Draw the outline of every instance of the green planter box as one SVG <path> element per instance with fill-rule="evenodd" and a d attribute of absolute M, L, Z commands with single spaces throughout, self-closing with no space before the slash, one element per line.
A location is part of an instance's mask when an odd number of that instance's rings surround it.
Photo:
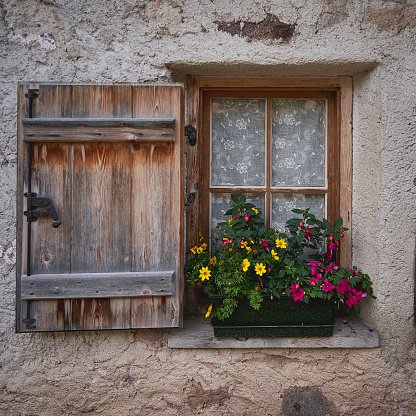
<path fill-rule="evenodd" d="M 219 337 L 250 338 L 255 337 L 323 337 L 332 336 L 334 324 L 333 310 L 332 304 L 321 299 L 311 299 L 309 303 L 300 302 L 296 302 L 291 298 L 289 296 L 274 299 L 264 298 L 259 310 L 254 310 L 246 299 L 240 299 L 237 308 L 229 318 L 221 320 L 212 316 L 211 325 L 214 329 L 214 336 Z M 216 303 L 220 305 L 222 298 L 217 295 L 210 295 L 214 308 Z"/>

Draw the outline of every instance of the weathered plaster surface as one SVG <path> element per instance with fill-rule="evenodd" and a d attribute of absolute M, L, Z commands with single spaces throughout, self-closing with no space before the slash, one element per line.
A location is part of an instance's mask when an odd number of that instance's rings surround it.
<path fill-rule="evenodd" d="M 307 415 L 416 415 L 414 302 L 415 222 L 416 114 L 415 1 L 304 0 L 175 0 L 90 0 L 2 0 L 0 25 L 0 218 L 0 415 L 77 415 L 86 413 L 108 415 Z M 380 332 L 382 347 L 374 350 L 171 350 L 166 345 L 166 333 L 155 331 L 16 335 L 14 331 L 15 273 L 16 89 L 18 80 L 55 81 L 115 81 L 138 82 L 184 80 L 185 73 L 227 75 L 349 75 L 354 77 L 353 234 L 353 260 L 374 279 L 377 300 L 366 303 L 362 317 Z M 277 39 L 256 40 L 219 31 L 217 22 L 262 22 L 269 13 L 283 22 L 296 25 L 291 40 Z"/>

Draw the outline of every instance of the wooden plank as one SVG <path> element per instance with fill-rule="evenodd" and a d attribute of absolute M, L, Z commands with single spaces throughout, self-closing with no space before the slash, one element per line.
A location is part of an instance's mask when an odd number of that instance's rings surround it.
<path fill-rule="evenodd" d="M 131 172 L 132 168 L 131 145 L 127 143 L 104 144 L 98 143 L 74 144 L 73 175 L 74 191 L 72 216 L 75 223 L 72 232 L 73 247 L 71 255 L 72 273 L 94 272 L 131 271 L 132 258 L 131 221 Z M 76 118 L 107 118 L 111 116 L 118 118 L 131 118 L 131 85 L 109 86 L 74 86 L 72 116 Z M 93 301 L 86 299 L 72 302 L 72 325 L 74 329 L 121 328 L 130 328 L 130 316 L 131 302 L 129 298 L 102 298 Z M 86 315 L 78 316 L 79 312 Z M 104 318 L 101 313 L 107 314 Z"/>
<path fill-rule="evenodd" d="M 296 88 L 309 89 L 325 89 L 337 88 L 341 86 L 342 81 L 341 77 L 243 77 L 227 77 L 201 76 L 199 79 L 199 83 L 200 87 L 205 89 L 210 88 L 220 89 L 225 88 L 237 88 L 241 89 L 258 88 L 282 88 L 292 90 Z"/>
<path fill-rule="evenodd" d="M 23 118 L 23 125 L 24 133 L 23 138 L 25 142 L 118 142 L 135 141 L 166 142 L 170 142 L 175 141 L 175 120 L 171 118 L 167 119 L 139 119 L 117 118 L 42 118 L 33 119 L 29 118 Z"/>
<path fill-rule="evenodd" d="M 181 305 L 183 289 L 183 221 L 184 203 L 183 188 L 184 184 L 183 171 L 183 140 L 178 140 L 174 143 L 158 144 L 133 144 L 133 179 L 132 189 L 137 191 L 132 193 L 133 209 L 132 231 L 133 235 L 133 271 L 149 271 L 173 269 L 175 273 L 171 298 L 154 298 L 149 306 L 141 299 L 132 299 L 132 327 L 177 326 L 181 324 Z M 179 86 L 175 88 L 160 86 L 135 86 L 133 90 L 133 117 L 174 117 L 177 121 L 175 135 L 183 138 L 183 88 Z M 173 303 L 169 306 L 166 302 Z"/>
<path fill-rule="evenodd" d="M 268 348 L 329 348 L 333 349 L 341 348 L 345 349 L 368 348 L 378 348 L 380 345 L 378 333 L 370 328 L 358 319 L 349 317 L 346 320 L 342 318 L 338 318 L 332 337 L 283 338 L 220 338 L 214 337 L 213 329 L 210 325 L 209 320 L 200 315 L 199 317 L 187 317 L 184 329 L 174 329 L 169 333 L 168 344 L 169 348 L 189 348 L 204 349 L 233 348 L 237 349 Z"/>
<path fill-rule="evenodd" d="M 20 299 L 20 277 L 23 273 L 27 273 L 26 266 L 27 250 L 26 252 L 27 242 L 27 226 L 23 214 L 24 208 L 23 193 L 27 191 L 25 178 L 27 175 L 27 154 L 26 147 L 23 142 L 23 129 L 22 120 L 25 115 L 25 95 L 27 87 L 19 83 L 17 93 L 17 184 L 16 207 L 16 217 L 17 221 L 16 238 L 16 323 L 16 332 L 21 332 L 23 324 L 21 320 L 25 317 L 22 310 L 22 303 Z"/>
<path fill-rule="evenodd" d="M 202 234 L 202 224 L 200 212 L 201 208 L 202 186 L 201 155 L 202 143 L 201 124 L 199 121 L 200 95 L 199 94 L 199 76 L 187 76 L 187 119 L 186 123 L 195 127 L 197 131 L 197 141 L 195 146 L 190 146 L 188 141 L 186 148 L 186 192 L 187 198 L 192 191 L 196 195 L 195 199 L 190 205 L 186 207 L 186 232 L 185 243 L 186 252 L 185 256 L 188 260 L 190 253 L 190 248 L 199 243 L 199 235 Z M 185 307 L 186 313 L 202 313 L 203 310 L 199 307 L 198 300 L 198 289 L 187 282 L 186 298 Z"/>
<path fill-rule="evenodd" d="M 70 242 L 71 218 L 70 214 L 71 194 L 71 150 L 69 145 L 53 143 L 32 144 L 32 191 L 40 196 L 49 197 L 62 223 L 59 228 L 52 228 L 52 220 L 48 217 L 42 217 L 31 224 L 31 259 L 30 264 L 31 274 L 56 273 L 70 269 Z M 67 86 L 55 86 L 41 85 L 39 89 L 39 97 L 34 100 L 33 117 L 54 117 L 70 115 L 71 88 Z M 41 301 L 31 301 L 32 318 L 36 319 L 36 331 L 53 330 L 64 330 L 70 327 L 68 320 L 69 302 L 59 302 L 55 300 Z M 26 301 L 22 301 L 23 316 L 26 316 Z"/>
<path fill-rule="evenodd" d="M 46 274 L 34 275 L 29 276 L 23 275 L 21 278 L 21 299 L 63 299 L 113 297 L 152 296 L 167 296 L 172 294 L 172 282 L 174 279 L 174 271 L 161 272 L 163 271 L 156 272 L 105 273 Z"/>
<path fill-rule="evenodd" d="M 109 298 L 98 298 L 96 299 L 75 299 L 71 300 L 71 311 L 72 329 L 77 330 L 92 330 L 113 329 L 117 329 L 115 325 L 119 320 L 115 320 L 112 314 L 113 309 Z M 125 318 L 121 323 L 121 327 L 124 327 Z"/>
<path fill-rule="evenodd" d="M 132 322 L 132 328 L 172 328 L 172 322 L 175 322 L 175 317 L 179 313 L 175 309 L 176 303 L 174 297 L 170 296 L 166 297 L 157 297 L 133 299 Z"/>
<path fill-rule="evenodd" d="M 344 220 L 344 226 L 350 229 L 345 233 L 340 250 L 340 265 L 346 267 L 350 267 L 352 262 L 352 235 L 351 231 L 352 227 L 352 155 L 353 150 L 352 146 L 353 108 L 353 84 L 352 77 L 341 77 L 341 95 L 339 104 L 340 124 L 340 215 Z"/>

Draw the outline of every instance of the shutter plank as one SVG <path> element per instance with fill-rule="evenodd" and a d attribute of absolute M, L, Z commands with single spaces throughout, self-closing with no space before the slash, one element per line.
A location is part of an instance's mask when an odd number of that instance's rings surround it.
<path fill-rule="evenodd" d="M 131 146 L 127 144 L 100 144 L 74 144 L 74 187 L 77 191 L 73 203 L 73 220 L 78 221 L 79 227 L 73 227 L 73 241 L 77 242 L 72 251 L 72 272 L 86 272 L 131 271 L 131 207 L 130 203 L 131 183 Z M 87 117 L 102 118 L 110 116 L 121 117 L 131 117 L 131 86 L 80 86 L 73 90 L 73 117 Z M 111 328 L 130 328 L 131 299 L 115 299 L 103 298 L 93 302 L 89 300 L 72 301 L 73 328 L 84 329 Z M 99 318 L 103 312 L 109 313 L 107 317 Z M 96 314 L 91 308 L 95 307 L 99 309 Z M 78 317 L 77 313 L 86 314 Z M 110 311 L 118 311 L 113 315 Z M 114 105 L 116 99 L 118 104 Z"/>
<path fill-rule="evenodd" d="M 183 131 L 181 127 L 182 123 L 178 122 L 175 129 L 175 136 L 182 138 L 174 143 L 154 144 L 133 144 L 133 190 L 138 190 L 132 194 L 133 202 L 133 246 L 135 250 L 133 254 L 133 270 L 153 271 L 171 269 L 178 270 L 176 276 L 180 276 L 182 265 L 182 239 L 183 232 L 181 228 L 183 213 L 183 179 L 180 173 L 183 162 L 182 151 Z M 132 326 L 146 328 L 179 326 L 181 322 L 180 309 L 182 282 L 174 281 L 172 296 L 148 299 L 132 299 Z M 133 96 L 133 117 L 172 117 L 179 121 L 183 118 L 182 99 L 182 90 L 178 88 L 156 86 L 135 86 Z"/>
<path fill-rule="evenodd" d="M 167 296 L 172 294 L 172 282 L 174 279 L 174 271 L 159 272 L 113 273 L 45 274 L 28 276 L 24 275 L 21 278 L 21 289 L 22 299 L 53 299 L 86 298 L 98 298 L 102 297 L 115 298 L 113 297 Z"/>
<path fill-rule="evenodd" d="M 62 223 L 59 228 L 53 228 L 51 217 L 41 217 L 31 224 L 31 274 L 54 273 L 59 273 L 70 269 L 71 191 L 71 148 L 69 144 L 47 143 L 33 144 L 32 159 L 32 192 L 37 193 L 39 197 L 49 197 Z M 68 117 L 70 113 L 71 86 L 61 86 L 39 85 L 39 97 L 33 100 L 33 117 Z M 69 314 L 70 306 L 69 301 L 46 300 L 46 301 L 31 301 L 31 317 L 36 319 L 36 331 L 63 330 L 70 328 Z M 22 300 L 22 317 L 26 317 L 27 302 Z M 26 217 L 22 220 L 26 226 Z"/>
<path fill-rule="evenodd" d="M 174 132 L 175 120 L 171 118 L 169 119 L 137 119 L 115 118 L 43 118 L 35 119 L 25 118 L 23 121 L 23 141 L 28 142 L 65 142 L 132 142 L 142 141 L 159 142 L 171 142 L 175 140 Z"/>

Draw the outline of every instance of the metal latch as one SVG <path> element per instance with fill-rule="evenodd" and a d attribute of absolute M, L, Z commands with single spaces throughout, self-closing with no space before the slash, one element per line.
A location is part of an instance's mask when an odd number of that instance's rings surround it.
<path fill-rule="evenodd" d="M 26 217 L 27 215 L 27 222 L 32 222 L 37 220 L 37 217 L 43 217 L 50 216 L 54 220 L 52 224 L 53 228 L 58 228 L 61 224 L 57 214 L 51 203 L 50 199 L 45 197 L 37 197 L 37 193 L 24 193 L 24 195 L 27 199 L 27 206 L 28 210 L 23 212 Z M 40 211 L 36 209 L 39 207 L 45 207 L 47 211 Z"/>
<path fill-rule="evenodd" d="M 189 137 L 188 138 L 188 142 L 190 146 L 194 146 L 196 145 L 197 137 L 197 132 L 195 127 L 191 125 L 186 125 L 185 128 L 185 136 Z"/>

